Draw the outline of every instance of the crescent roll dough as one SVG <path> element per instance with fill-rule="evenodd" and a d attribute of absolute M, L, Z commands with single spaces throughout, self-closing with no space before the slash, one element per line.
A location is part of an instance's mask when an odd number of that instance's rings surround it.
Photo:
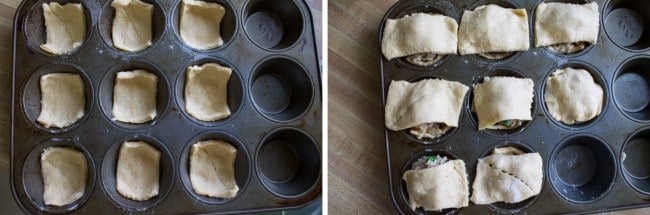
<path fill-rule="evenodd" d="M 159 176 L 160 168 L 159 163 L 161 154 L 159 150 L 152 146 L 142 141 L 136 142 L 124 142 L 121 146 L 117 163 L 116 178 L 116 185 L 118 193 L 127 198 L 138 201 L 145 201 L 159 194 Z"/>
<path fill-rule="evenodd" d="M 503 52 L 524 51 L 529 49 L 529 33 L 527 13 L 525 9 L 508 9 L 495 5 L 487 5 L 478 7 L 472 11 L 466 11 L 463 13 L 459 28 L 459 51 L 461 55 L 494 52 Z"/>
<path fill-rule="evenodd" d="M 599 17 L 598 4 L 594 2 L 586 4 L 554 3 L 546 3 L 542 2 L 536 9 L 535 28 L 536 47 L 567 43 L 580 42 L 587 42 L 592 44 L 596 44 L 599 32 Z"/>
<path fill-rule="evenodd" d="M 486 77 L 483 83 L 477 84 L 474 88 L 474 99 L 473 103 L 478 119 L 478 130 L 489 129 L 503 129 L 497 123 L 507 120 L 532 120 L 531 111 L 534 96 L 533 81 L 527 78 L 527 79 L 511 77 Z"/>
<path fill-rule="evenodd" d="M 180 18 L 180 34 L 184 43 L 193 48 L 201 50 L 205 50 L 215 48 L 221 46 L 223 42 L 220 32 L 221 23 L 222 19 L 226 12 L 224 7 L 216 3 L 210 3 L 203 1 L 187 0 L 183 0 Z"/>
<path fill-rule="evenodd" d="M 133 52 L 142 50 L 148 47 L 152 44 L 152 25 L 153 5 L 137 0 L 113 0 L 111 3 L 111 7 L 115 8 L 115 14 L 112 25 L 112 37 L 113 45 L 117 48 L 126 51 Z"/>
<path fill-rule="evenodd" d="M 40 48 L 47 52 L 57 55 L 60 55 L 69 53 L 81 46 L 84 41 L 86 33 L 86 20 L 82 5 L 78 3 L 66 3 L 63 6 L 56 2 L 52 2 L 48 4 L 43 2 L 42 7 L 46 30 L 46 43 L 41 45 Z"/>
<path fill-rule="evenodd" d="M 459 208 L 468 206 L 468 201 L 469 191 L 467 177 L 465 170 L 465 163 L 461 160 L 451 160 L 439 165 L 419 170 L 409 170 L 405 172 L 402 179 L 405 181 L 411 208 L 414 210 L 420 206 L 426 211 L 439 211 L 448 208 Z"/>
<path fill-rule="evenodd" d="M 38 117 L 37 121 L 45 127 L 48 128 L 52 127 L 63 128 L 70 126 L 76 122 L 84 116 L 85 106 L 84 84 L 79 74 L 65 73 L 52 73 L 41 76 L 40 80 L 41 100 L 41 111 Z"/>
<path fill-rule="evenodd" d="M 473 191 L 471 201 L 476 204 L 489 204 L 497 202 L 514 203 L 520 202 L 540 193 L 542 185 L 543 179 L 542 159 L 539 153 L 526 153 L 528 154 L 515 155 L 495 154 L 479 159 L 477 167 L 476 177 L 472 186 Z"/>
<path fill-rule="evenodd" d="M 572 124 L 590 120 L 601 114 L 604 98 L 604 93 L 602 87 L 594 81 L 590 73 L 583 69 L 566 68 L 555 71 L 547 80 L 544 96 L 545 101 L 550 114 L 556 120 L 568 124 Z"/>
<path fill-rule="evenodd" d="M 389 60 L 410 55 L 423 53 L 446 54 L 456 54 L 458 41 L 457 36 L 458 25 L 454 19 L 446 16 L 421 13 L 417 13 L 412 15 L 397 19 L 387 19 L 384 27 L 384 31 L 382 41 L 382 51 L 385 57 Z"/>
<path fill-rule="evenodd" d="M 157 76 L 144 70 L 135 70 L 133 71 L 118 72 L 116 76 L 116 81 L 113 94 L 113 111 L 114 120 L 130 123 L 145 123 L 155 118 L 157 114 L 156 110 Z"/>
<path fill-rule="evenodd" d="M 223 119 L 231 115 L 227 100 L 227 87 L 232 71 L 230 68 L 224 67 L 216 63 L 207 63 L 200 66 L 191 66 L 187 68 L 186 77 L 185 94 L 186 111 L 194 118 L 204 121 L 213 121 Z"/>
<path fill-rule="evenodd" d="M 86 186 L 88 174 L 88 170 L 85 156 L 80 152 L 71 148 L 61 147 L 50 147 L 45 149 L 41 155 L 41 169 L 44 186 L 43 200 L 45 205 L 61 206 L 69 204 L 81 198 L 84 194 Z"/>
<path fill-rule="evenodd" d="M 194 191 L 199 194 L 215 198 L 232 198 L 236 196 L 239 189 L 236 183 L 235 176 L 235 161 L 237 153 L 237 149 L 228 143 L 220 140 L 204 140 L 196 143 L 192 145 L 190 159 L 190 178 L 192 185 Z"/>
<path fill-rule="evenodd" d="M 409 128 L 426 123 L 442 123 L 452 127 L 457 127 L 464 98 L 469 88 L 462 83 L 436 79 L 426 79 L 415 83 L 410 83 L 406 81 L 392 81 L 389 87 L 386 103 L 385 112 L 385 123 L 387 128 L 396 131 Z"/>

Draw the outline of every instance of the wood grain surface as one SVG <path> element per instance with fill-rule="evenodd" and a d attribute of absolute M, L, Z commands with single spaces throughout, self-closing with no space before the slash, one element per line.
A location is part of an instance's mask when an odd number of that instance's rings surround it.
<path fill-rule="evenodd" d="M 328 56 L 329 124 L 328 132 L 329 143 L 328 162 L 329 201 L 328 206 L 330 214 L 393 214 L 397 212 L 393 205 L 389 191 L 384 136 L 383 109 L 381 99 L 381 85 L 379 64 L 380 56 L 378 29 L 384 14 L 396 0 L 330 0 L 328 4 Z M 650 214 L 650 208 L 607 213 L 608 214 Z"/>

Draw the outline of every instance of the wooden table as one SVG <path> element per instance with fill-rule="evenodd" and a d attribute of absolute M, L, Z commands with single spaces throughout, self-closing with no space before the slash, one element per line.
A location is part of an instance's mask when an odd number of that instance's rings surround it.
<path fill-rule="evenodd" d="M 379 1 L 375 0 L 330 0 L 328 4 L 328 41 L 329 125 L 328 180 L 329 212 L 333 214 L 392 214 L 397 212 L 392 203 L 389 191 L 384 136 L 383 109 L 381 99 L 381 85 L 379 65 L 379 45 L 378 30 L 383 15 L 396 0 Z M 619 212 L 615 214 L 650 214 L 650 208 Z"/>

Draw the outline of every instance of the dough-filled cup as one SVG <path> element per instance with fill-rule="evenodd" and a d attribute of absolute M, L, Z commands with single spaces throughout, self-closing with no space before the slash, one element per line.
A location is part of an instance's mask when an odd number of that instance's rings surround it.
<path fill-rule="evenodd" d="M 220 46 L 212 49 L 204 50 L 205 52 L 222 50 L 224 48 L 229 45 L 231 41 L 234 41 L 237 35 L 238 24 L 236 16 L 238 16 L 237 12 L 229 1 L 223 0 L 200 0 L 210 3 L 216 3 L 224 7 L 226 11 L 221 21 L 220 26 L 220 35 L 224 43 Z M 173 8 L 172 17 L 172 24 L 174 32 L 179 42 L 187 47 L 191 49 L 195 49 L 189 46 L 185 45 L 180 35 L 180 16 L 183 3 L 183 0 L 178 0 L 175 7 Z"/>
<path fill-rule="evenodd" d="M 146 3 L 153 5 L 153 13 L 151 18 L 152 24 L 152 32 L 151 45 L 148 47 L 142 50 L 134 52 L 130 52 L 118 49 L 114 46 L 112 38 L 112 25 L 115 14 L 115 9 L 111 5 L 112 0 L 109 0 L 104 4 L 99 17 L 98 26 L 99 34 L 102 40 L 106 45 L 119 53 L 128 54 L 130 55 L 137 54 L 150 50 L 157 44 L 163 36 L 166 29 L 166 15 L 160 3 L 156 0 L 140 0 Z"/>

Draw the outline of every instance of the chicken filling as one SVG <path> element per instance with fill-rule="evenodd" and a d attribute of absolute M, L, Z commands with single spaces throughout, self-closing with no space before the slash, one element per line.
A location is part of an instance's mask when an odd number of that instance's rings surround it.
<path fill-rule="evenodd" d="M 587 42 L 575 42 L 571 43 L 567 43 L 552 45 L 548 48 L 555 52 L 567 54 L 578 52 L 584 49 L 585 49 L 588 44 Z"/>
<path fill-rule="evenodd" d="M 441 60 L 445 55 L 430 53 L 418 53 L 420 54 L 415 54 L 407 56 L 406 57 L 406 61 L 414 65 L 421 66 L 425 67 L 433 65 Z"/>
<path fill-rule="evenodd" d="M 436 138 L 441 136 L 451 129 L 452 128 L 443 123 L 424 123 L 411 128 L 410 127 L 409 133 L 415 136 L 419 139 L 426 138 Z"/>
<path fill-rule="evenodd" d="M 448 161 L 447 157 L 438 155 L 434 155 L 430 156 L 424 156 L 420 158 L 412 164 L 412 170 L 419 170 L 423 169 L 430 168 L 446 163 Z"/>

